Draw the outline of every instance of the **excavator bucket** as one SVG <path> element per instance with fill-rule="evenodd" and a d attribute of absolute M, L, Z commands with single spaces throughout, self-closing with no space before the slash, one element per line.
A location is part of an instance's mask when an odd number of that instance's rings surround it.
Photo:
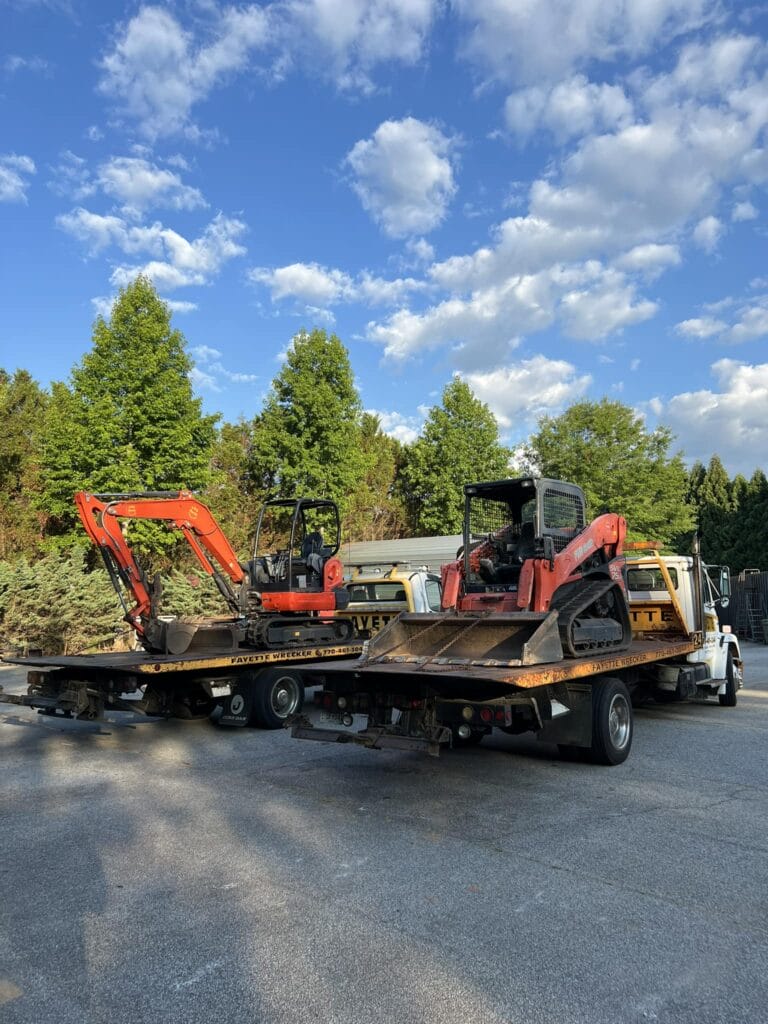
<path fill-rule="evenodd" d="M 365 663 L 401 663 L 498 667 L 531 665 L 555 662 L 563 658 L 563 650 L 558 629 L 558 612 L 522 613 L 403 613 L 368 641 Z"/>

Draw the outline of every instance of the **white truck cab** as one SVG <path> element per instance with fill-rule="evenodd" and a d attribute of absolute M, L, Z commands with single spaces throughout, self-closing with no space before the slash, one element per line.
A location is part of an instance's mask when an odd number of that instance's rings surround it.
<path fill-rule="evenodd" d="M 704 566 L 698 556 L 662 555 L 655 552 L 628 558 L 626 576 L 633 636 L 686 633 L 697 638 L 698 644 L 695 650 L 685 656 L 685 666 L 675 663 L 660 663 L 656 668 L 655 696 L 672 700 L 686 697 L 717 695 L 723 705 L 736 704 L 736 694 L 742 683 L 742 660 L 738 640 L 728 626 L 720 627 L 717 606 L 727 607 L 730 596 L 730 572 L 726 566 Z"/>

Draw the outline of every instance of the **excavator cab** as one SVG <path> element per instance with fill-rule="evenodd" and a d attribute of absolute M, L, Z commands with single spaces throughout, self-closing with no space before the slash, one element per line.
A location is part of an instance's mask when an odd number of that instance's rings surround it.
<path fill-rule="evenodd" d="M 265 592 L 307 591 L 323 591 L 323 571 L 329 559 L 336 554 L 340 545 L 340 525 L 338 509 L 335 503 L 328 499 L 277 499 L 266 502 L 260 511 L 255 538 L 253 558 L 248 566 L 252 585 Z"/>
<path fill-rule="evenodd" d="M 243 566 L 248 575 L 248 642 L 257 647 L 276 648 L 301 644 L 346 642 L 354 636 L 354 622 L 337 614 L 348 606 L 349 595 L 343 584 L 343 566 L 336 554 L 340 545 L 340 522 L 337 505 L 328 499 L 275 499 L 264 503 L 258 519 L 253 558 Z"/>

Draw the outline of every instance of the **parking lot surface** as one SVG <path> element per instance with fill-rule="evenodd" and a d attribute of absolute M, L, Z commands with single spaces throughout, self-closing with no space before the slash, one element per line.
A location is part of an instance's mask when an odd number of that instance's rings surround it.
<path fill-rule="evenodd" d="M 166 722 L 116 714 L 101 725 L 52 719 L 0 704 L 0 892 L 0 1019 L 7 1024 L 184 1022 L 396 1024 L 618 1024 L 653 1021 L 698 1024 L 765 1024 L 768 1013 L 768 647 L 745 643 L 746 685 L 734 710 L 712 701 L 638 709 L 631 758 L 615 769 L 561 761 L 553 747 L 497 733 L 477 748 L 446 752 L 439 758 L 296 741 L 283 731 L 227 730 L 209 723 Z M 9 690 L 22 688 L 19 671 L 3 667 L 0 682 Z"/>

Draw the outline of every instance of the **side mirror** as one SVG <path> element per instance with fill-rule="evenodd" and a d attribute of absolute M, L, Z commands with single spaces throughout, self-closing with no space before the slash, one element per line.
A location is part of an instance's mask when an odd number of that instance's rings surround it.
<path fill-rule="evenodd" d="M 720 595 L 720 604 L 723 609 L 727 608 L 730 602 L 731 590 L 730 571 L 727 566 L 720 567 L 720 583 L 719 587 Z"/>

